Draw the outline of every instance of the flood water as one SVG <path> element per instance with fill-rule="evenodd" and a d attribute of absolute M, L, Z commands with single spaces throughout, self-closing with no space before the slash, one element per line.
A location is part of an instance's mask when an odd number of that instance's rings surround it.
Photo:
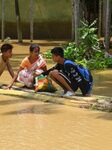
<path fill-rule="evenodd" d="M 62 105 L 57 105 L 49 103 L 45 103 L 37 101 L 4 96 L 0 97 L 0 149 L 3 150 L 41 150 L 100 150 L 98 149 L 105 150 L 112 150 L 112 134 L 111 130 L 112 126 L 112 113 L 97 112 L 78 108 L 70 107 Z"/>
<path fill-rule="evenodd" d="M 112 97 L 112 69 L 107 69 L 109 70 L 94 71 L 92 72 L 94 79 L 93 94 L 99 95 L 108 96 Z"/>
<path fill-rule="evenodd" d="M 59 105 L 48 103 L 39 102 L 39 99 L 35 100 L 27 99 L 23 99 L 15 97 L 7 96 L 0 96 L 0 150 L 58 150 L 100 150 L 98 149 L 105 150 L 112 150 L 112 134 L 111 129 L 112 131 L 112 113 L 101 112 L 72 107 L 63 105 Z M 112 83 L 111 76 L 112 72 L 109 70 L 101 72 L 94 72 L 95 76 L 95 81 L 94 86 L 93 93 L 105 95 L 112 96 L 111 90 L 112 88 Z M 4 72 L 3 76 L 1 76 L 0 81 L 5 83 L 8 76 L 7 72 Z"/>
<path fill-rule="evenodd" d="M 18 98 L 17 97 L 5 96 L 0 95 L 0 150 L 112 150 L 112 113 L 109 113 L 89 110 L 68 106 L 49 103 L 40 102 L 39 99 L 35 100 Z M 93 71 L 94 79 L 94 83 L 93 94 L 112 96 L 112 70 L 106 70 L 102 71 Z M 11 79 L 6 70 L 0 78 L 0 83 L 9 83 Z M 17 65 L 14 61 L 15 68 Z"/>
<path fill-rule="evenodd" d="M 55 105 L 55 104 L 39 102 L 38 100 L 30 100 L 4 96 L 0 99 L 0 150 L 100 150 L 98 149 L 105 150 L 112 150 L 112 139 L 111 141 L 112 135 L 112 114 L 103 112 L 94 111 L 62 105 Z"/>

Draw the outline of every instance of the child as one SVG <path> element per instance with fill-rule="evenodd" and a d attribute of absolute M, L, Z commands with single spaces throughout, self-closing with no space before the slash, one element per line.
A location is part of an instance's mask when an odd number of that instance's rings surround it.
<path fill-rule="evenodd" d="M 46 62 L 43 58 L 39 53 L 40 53 L 40 48 L 38 44 L 31 44 L 30 48 L 29 49 L 29 56 L 25 57 L 21 63 L 19 69 L 17 73 L 13 79 L 11 83 L 7 88 L 11 88 L 16 79 L 20 82 L 24 83 L 25 86 L 30 88 L 34 86 L 33 85 L 34 77 L 39 74 L 42 73 L 42 72 L 47 70 L 46 66 Z"/>
<path fill-rule="evenodd" d="M 75 94 L 74 92 L 75 92 L 79 87 L 81 91 L 84 96 L 89 96 L 92 89 L 92 82 L 93 80 L 90 72 L 88 70 L 89 76 L 89 81 L 86 81 L 81 75 L 78 71 L 76 65 L 78 65 L 70 60 L 65 59 L 64 56 L 64 52 L 62 48 L 60 47 L 56 47 L 51 50 L 52 56 L 53 61 L 57 63 L 58 64 L 54 67 L 43 73 L 41 74 L 46 75 L 48 75 L 49 74 L 52 79 L 59 85 L 64 89 L 64 96 L 71 96 Z"/>
<path fill-rule="evenodd" d="M 7 67 L 7 68 L 9 72 L 13 79 L 14 76 L 14 73 L 11 66 L 9 62 L 9 60 L 12 56 L 12 52 L 13 46 L 10 44 L 3 44 L 1 47 L 0 60 L 0 76 L 1 76 L 6 67 Z"/>

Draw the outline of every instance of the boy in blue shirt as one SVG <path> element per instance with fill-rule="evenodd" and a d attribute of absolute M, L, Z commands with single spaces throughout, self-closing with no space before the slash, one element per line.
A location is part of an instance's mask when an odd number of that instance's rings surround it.
<path fill-rule="evenodd" d="M 56 47 L 51 50 L 52 56 L 53 61 L 57 63 L 56 66 L 41 74 L 46 75 L 48 75 L 59 85 L 64 89 L 64 93 L 63 96 L 70 96 L 75 95 L 75 90 L 76 92 L 79 87 L 81 91 L 83 95 L 84 96 L 90 96 L 91 91 L 92 89 L 92 85 L 93 79 L 91 74 L 88 69 L 89 79 L 87 80 L 85 79 L 78 70 L 77 68 L 77 64 L 70 60 L 65 59 L 64 56 L 64 50 L 60 47 Z"/>

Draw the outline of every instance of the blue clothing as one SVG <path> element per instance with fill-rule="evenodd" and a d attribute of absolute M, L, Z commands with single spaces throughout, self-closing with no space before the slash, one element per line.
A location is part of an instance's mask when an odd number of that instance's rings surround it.
<path fill-rule="evenodd" d="M 92 90 L 93 80 L 92 76 L 90 72 L 91 71 L 88 71 L 89 75 L 89 79 L 87 80 L 84 78 L 78 70 L 77 68 L 77 64 L 70 60 L 66 60 L 66 58 L 63 65 L 62 64 L 58 64 L 54 67 L 43 73 L 44 75 L 48 75 L 50 71 L 54 70 L 54 69 L 58 70 L 60 75 L 63 77 L 73 90 L 75 92 L 79 87 L 83 95 L 88 94 L 90 94 L 91 90 Z"/>

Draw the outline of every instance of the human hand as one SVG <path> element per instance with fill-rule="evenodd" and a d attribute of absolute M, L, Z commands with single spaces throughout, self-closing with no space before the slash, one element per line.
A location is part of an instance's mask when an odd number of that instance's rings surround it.
<path fill-rule="evenodd" d="M 8 86 L 2 86 L 4 87 L 2 88 L 7 90 L 12 88 L 12 85 L 6 85 Z"/>

